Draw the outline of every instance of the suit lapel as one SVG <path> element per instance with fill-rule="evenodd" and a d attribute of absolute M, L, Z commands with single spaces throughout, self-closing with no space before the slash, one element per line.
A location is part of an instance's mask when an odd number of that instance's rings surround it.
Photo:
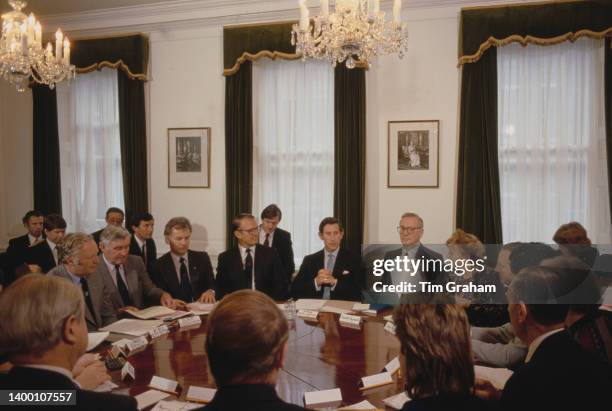
<path fill-rule="evenodd" d="M 138 274 L 135 269 L 129 262 L 129 256 L 123 266 L 125 275 L 126 277 L 128 290 L 131 298 L 135 306 L 140 307 L 139 284 Z"/>
<path fill-rule="evenodd" d="M 189 275 L 192 287 L 195 289 L 197 288 L 196 285 L 198 284 L 199 276 L 200 274 L 198 265 L 196 262 L 196 258 L 194 253 L 190 250 L 188 250 L 189 270 Z"/>
<path fill-rule="evenodd" d="M 175 295 L 180 294 L 180 285 L 177 276 L 181 274 L 177 272 L 171 253 L 169 251 L 164 258 L 163 264 L 163 270 L 166 276 L 166 280 L 168 283 L 168 287 L 172 290 Z"/>

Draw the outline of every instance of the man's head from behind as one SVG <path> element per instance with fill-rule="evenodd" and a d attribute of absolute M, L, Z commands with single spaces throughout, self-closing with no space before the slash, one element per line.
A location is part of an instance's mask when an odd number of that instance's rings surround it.
<path fill-rule="evenodd" d="M 206 349 L 210 369 L 219 387 L 235 384 L 275 384 L 278 372 L 283 365 L 288 337 L 288 326 L 284 315 L 270 298 L 261 292 L 249 290 L 241 290 L 226 296 L 212 312 L 208 320 L 206 340 Z"/>
<path fill-rule="evenodd" d="M 60 366 L 70 371 L 77 360 L 85 351 L 88 340 L 87 329 L 84 317 L 84 308 L 82 291 L 68 280 L 54 276 L 43 276 L 39 274 L 29 274 L 20 278 L 0 294 L 0 353 L 7 355 L 11 362 L 17 365 L 34 364 Z"/>
<path fill-rule="evenodd" d="M 70 233 L 64 237 L 59 247 L 59 259 L 67 268 L 70 273 L 80 277 L 86 276 L 94 272 L 99 262 L 98 255 L 98 247 L 93 239 L 90 235 L 83 233 Z"/>
<path fill-rule="evenodd" d="M 44 219 L 44 215 L 39 211 L 35 210 L 31 210 L 26 213 L 22 219 L 23 225 L 27 229 L 28 233 L 34 237 L 40 237 L 42 234 Z"/>

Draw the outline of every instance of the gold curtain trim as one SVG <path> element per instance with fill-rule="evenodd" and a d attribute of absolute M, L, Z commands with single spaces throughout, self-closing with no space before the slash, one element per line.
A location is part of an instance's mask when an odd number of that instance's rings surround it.
<path fill-rule="evenodd" d="M 249 61 L 256 61 L 260 59 L 265 57 L 274 60 L 278 58 L 286 60 L 296 60 L 302 57 L 300 54 L 289 53 L 279 52 L 276 51 L 272 52 L 268 50 L 262 50 L 255 54 L 252 54 L 248 52 L 244 52 L 236 61 L 234 65 L 229 69 L 224 69 L 223 74 L 225 76 L 230 76 L 234 74 L 239 71 L 240 67 L 244 62 Z"/>
<path fill-rule="evenodd" d="M 76 72 L 80 74 L 87 73 L 97 70 L 99 70 L 104 67 L 113 68 L 115 69 L 120 68 L 130 79 L 134 79 L 138 80 L 147 81 L 147 77 L 146 74 L 138 74 L 132 73 L 127 65 L 121 59 L 114 63 L 107 61 L 98 62 L 86 67 L 77 67 Z"/>
<path fill-rule="evenodd" d="M 596 32 L 586 29 L 575 32 L 569 32 L 562 35 L 550 38 L 543 38 L 526 35 L 528 36 L 512 35 L 501 40 L 491 36 L 485 42 L 481 44 L 478 50 L 475 54 L 459 57 L 458 67 L 464 64 L 477 62 L 482 56 L 486 50 L 493 46 L 497 47 L 507 45 L 513 43 L 519 43 L 523 46 L 530 44 L 534 44 L 542 46 L 547 46 L 559 44 L 566 41 L 574 42 L 581 37 L 587 37 L 595 39 L 601 39 L 606 37 L 612 35 L 612 26 L 604 31 Z"/>

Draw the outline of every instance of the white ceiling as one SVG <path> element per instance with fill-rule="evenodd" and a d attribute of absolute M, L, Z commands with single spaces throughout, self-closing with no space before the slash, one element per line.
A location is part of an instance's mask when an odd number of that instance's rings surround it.
<path fill-rule="evenodd" d="M 28 4 L 24 10 L 28 15 L 31 11 L 36 15 L 48 15 L 68 13 L 75 13 L 87 11 L 113 8 L 131 6 L 136 6 L 157 3 L 168 3 L 175 2 L 178 0 L 28 0 Z M 11 9 L 6 0 L 0 0 L 0 10 L 4 12 Z"/>

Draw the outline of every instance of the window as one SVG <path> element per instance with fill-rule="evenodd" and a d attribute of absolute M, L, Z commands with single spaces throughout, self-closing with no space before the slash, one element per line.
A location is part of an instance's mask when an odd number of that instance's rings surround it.
<path fill-rule="evenodd" d="M 333 214 L 334 159 L 334 72 L 328 63 L 321 61 L 274 61 L 263 59 L 253 63 L 254 172 L 253 211 L 258 214 L 267 204 L 276 203 L 284 213 L 281 226 L 291 232 L 296 262 L 300 263 L 303 257 L 320 249 L 321 242 L 317 235 L 318 225 L 323 218 Z"/>
<path fill-rule="evenodd" d="M 119 126 L 117 70 L 112 69 L 101 70 L 79 75 L 68 85 L 64 82 L 57 84 L 58 121 L 60 150 L 60 166 L 63 214 L 71 231 L 92 232 L 105 225 L 104 218 L 106 209 L 111 206 L 124 208 Z"/>
<path fill-rule="evenodd" d="M 586 227 L 594 243 L 610 243 L 610 221 L 607 184 L 604 115 L 603 41 L 584 38 L 572 43 L 566 42 L 559 45 L 545 47 L 535 46 L 523 47 L 517 44 L 498 48 L 498 101 L 499 159 L 502 221 L 504 242 L 517 241 L 533 241 L 552 242 L 552 237 L 559 225 L 572 221 L 578 221 Z"/>

